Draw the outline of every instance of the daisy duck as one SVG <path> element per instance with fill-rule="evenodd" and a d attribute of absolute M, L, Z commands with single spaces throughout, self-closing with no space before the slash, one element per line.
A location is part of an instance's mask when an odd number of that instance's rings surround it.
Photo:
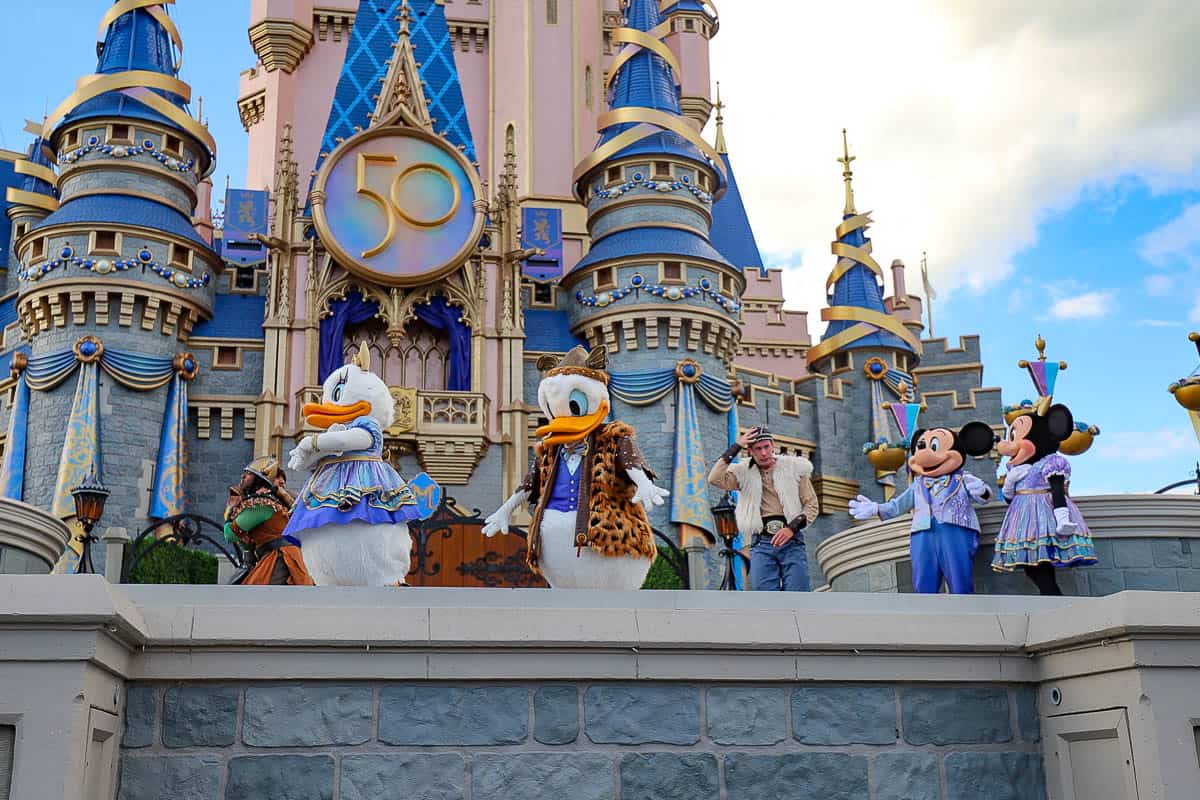
<path fill-rule="evenodd" d="M 908 440 L 910 484 L 902 494 L 881 505 L 862 495 L 849 503 L 849 512 L 856 520 L 891 519 L 909 511 L 913 512 L 910 541 L 913 586 L 917 593 L 938 593 L 944 580 L 949 594 L 974 594 L 973 561 L 978 548 L 979 523 L 973 504 L 983 504 L 991 500 L 991 489 L 983 480 L 963 469 L 967 456 L 980 457 L 990 452 L 996 437 L 991 427 L 984 422 L 969 422 L 956 432 L 946 426 L 913 430 L 922 405 L 915 403 L 884 403 L 884 408 L 891 410 L 902 435 Z"/>
<path fill-rule="evenodd" d="M 1008 459 L 1003 494 L 1010 503 L 996 540 L 992 568 L 1000 572 L 1011 572 L 1021 567 L 1043 595 L 1063 595 L 1055 574 L 1056 569 L 1097 563 L 1096 553 L 1088 528 L 1079 510 L 1068 495 L 1071 467 L 1059 447 L 1075 433 L 1074 418 L 1066 405 L 1052 403 L 1057 374 L 1068 366 L 1065 362 L 1047 362 L 1044 352 L 1046 342 L 1039 336 L 1036 343 L 1040 358 L 1035 362 L 1020 361 L 1019 366 L 1029 372 L 1040 397 L 1036 403 L 1028 402 L 1006 410 L 1008 433 L 996 448 Z"/>
<path fill-rule="evenodd" d="M 637 446 L 634 431 L 628 424 L 607 420 L 610 408 L 606 350 L 602 345 L 589 352 L 577 346 L 560 360 L 544 355 L 536 365 L 545 374 L 538 391 L 539 407 L 550 422 L 538 429 L 533 462 L 521 487 L 485 521 L 484 536 L 507 533 L 512 512 L 525 502 L 535 505 L 527 549 L 528 565 L 554 588 L 578 588 L 635 590 L 641 587 L 657 552 L 646 508 L 661 505 L 669 492 L 652 484 L 654 476 Z"/>
<path fill-rule="evenodd" d="M 426 515 L 411 488 L 383 458 L 383 431 L 393 423 L 394 401 L 385 383 L 370 371 L 370 355 L 364 342 L 351 362 L 333 372 L 324 382 L 322 403 L 306 403 L 302 410 L 309 424 L 326 432 L 304 437 L 290 453 L 289 468 L 313 470 L 297 499 L 284 534 L 302 542 L 305 563 L 317 585 L 366 586 L 404 585 L 410 565 L 412 544 L 407 524 Z"/>

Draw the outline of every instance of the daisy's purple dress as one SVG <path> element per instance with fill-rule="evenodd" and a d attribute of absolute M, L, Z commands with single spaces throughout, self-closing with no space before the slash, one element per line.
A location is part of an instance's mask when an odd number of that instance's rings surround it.
<path fill-rule="evenodd" d="M 1093 564 L 1098 561 L 1090 532 L 1078 508 L 1068 496 L 1066 500 L 1070 520 L 1079 527 L 1074 534 L 1058 535 L 1049 481 L 1050 476 L 1061 475 L 1069 482 L 1071 469 L 1067 458 L 1058 453 L 1053 453 L 1030 465 L 1030 469 L 1020 478 L 1003 486 L 1003 494 L 1010 503 L 996 540 L 992 568 L 997 571 L 1012 572 L 1016 567 L 1049 563 L 1057 567 L 1066 567 Z"/>
<path fill-rule="evenodd" d="M 303 531 L 329 524 L 343 524 L 353 521 L 361 521 L 374 525 L 405 523 L 418 519 L 421 513 L 414 495 L 400 475 L 382 458 L 383 434 L 378 422 L 370 416 L 361 416 L 352 421 L 347 428 L 364 430 L 371 435 L 371 445 L 366 449 L 324 458 L 318 462 L 296 501 L 285 534 L 299 538 Z"/>

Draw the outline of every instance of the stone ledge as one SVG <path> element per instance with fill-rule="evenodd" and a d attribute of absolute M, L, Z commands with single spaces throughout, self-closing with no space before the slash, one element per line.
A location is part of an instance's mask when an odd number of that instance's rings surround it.
<path fill-rule="evenodd" d="M 71 535 L 70 528 L 59 519 L 39 509 L 22 502 L 6 498 L 0 499 L 0 545 L 31 553 L 46 562 L 47 574 L 64 550 Z"/>
<path fill-rule="evenodd" d="M 213 680 L 256 679 L 271 675 L 313 680 L 523 680 L 536 679 L 770 681 L 812 680 L 944 682 L 1031 681 L 1044 672 L 1084 674 L 1149 662 L 1163 666 L 1200 665 L 1200 594 L 1127 592 L 1103 598 L 685 592 L 608 593 L 535 590 L 112 586 L 97 576 L 7 576 L 0 579 L 0 629 L 10 643 L 0 654 L 0 660 L 89 660 L 136 680 L 174 680 L 202 674 Z"/>

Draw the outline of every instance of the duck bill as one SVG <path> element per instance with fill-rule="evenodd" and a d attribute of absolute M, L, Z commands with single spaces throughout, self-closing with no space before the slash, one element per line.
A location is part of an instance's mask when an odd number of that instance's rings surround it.
<path fill-rule="evenodd" d="M 370 412 L 372 406 L 366 401 L 359 401 L 351 405 L 345 405 L 314 403 L 308 403 L 304 405 L 302 411 L 308 424 L 314 427 L 325 429 L 336 423 L 347 423 Z"/>
<path fill-rule="evenodd" d="M 546 425 L 539 427 L 535 433 L 541 438 L 544 445 L 557 445 L 574 443 L 583 439 L 602 424 L 608 415 L 609 408 L 607 403 L 602 402 L 600 408 L 592 415 L 576 417 L 572 416 L 556 417 Z"/>

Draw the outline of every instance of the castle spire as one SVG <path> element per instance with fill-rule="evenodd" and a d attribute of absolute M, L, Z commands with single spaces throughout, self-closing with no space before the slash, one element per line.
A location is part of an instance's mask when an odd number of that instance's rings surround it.
<path fill-rule="evenodd" d="M 96 76 L 104 76 L 103 81 L 95 78 L 81 80 L 79 88 L 48 115 L 42 126 L 42 138 L 58 147 L 57 135 L 65 126 L 86 120 L 120 118 L 140 120 L 170 127 L 200 143 L 205 151 L 199 165 L 201 176 L 208 175 L 215 157 L 215 141 L 202 122 L 188 113 L 192 87 L 177 77 L 182 59 L 182 39 L 174 23 L 163 8 L 174 0 L 125 0 L 111 6 L 99 24 Z"/>
<path fill-rule="evenodd" d="M 724 122 L 723 113 L 724 105 L 721 99 L 719 80 L 716 84 L 716 101 L 715 105 L 716 115 L 716 131 L 715 148 L 719 154 L 727 155 L 728 151 L 725 140 L 724 133 Z"/>
<path fill-rule="evenodd" d="M 848 148 L 847 132 L 844 127 L 842 130 L 843 138 L 843 157 L 837 160 L 844 165 L 843 177 L 845 185 L 845 203 L 844 214 L 848 216 L 856 214 L 855 207 L 852 183 L 853 174 L 850 165 L 856 158 L 850 155 Z"/>
<path fill-rule="evenodd" d="M 635 155 L 659 155 L 683 158 L 718 172 L 713 194 L 719 196 L 725 191 L 726 169 L 720 155 L 682 115 L 679 85 L 681 69 L 678 59 L 663 40 L 670 32 L 670 23 L 662 21 L 658 0 L 629 0 L 625 10 L 626 25 L 612 31 L 612 42 L 623 46 L 612 63 L 605 87 L 608 97 L 609 110 L 598 118 L 599 141 L 594 151 L 577 165 L 573 175 L 579 197 L 585 194 L 580 181 L 601 164 L 621 157 Z"/>
<path fill-rule="evenodd" d="M 842 164 L 845 187 L 845 203 L 843 220 L 836 230 L 837 239 L 831 244 L 831 252 L 839 258 L 827 279 L 826 289 L 830 292 L 829 307 L 822 310 L 821 318 L 829 323 L 820 343 L 807 351 L 807 361 L 810 367 L 841 349 L 884 348 L 920 355 L 922 351 L 919 339 L 904 326 L 901 318 L 888 314 L 883 303 L 883 271 L 872 255 L 872 242 L 864 233 L 872 221 L 867 213 L 857 213 L 853 196 L 851 163 L 857 158 L 849 154 L 846 132 L 843 128 L 843 157 L 836 160 Z"/>

